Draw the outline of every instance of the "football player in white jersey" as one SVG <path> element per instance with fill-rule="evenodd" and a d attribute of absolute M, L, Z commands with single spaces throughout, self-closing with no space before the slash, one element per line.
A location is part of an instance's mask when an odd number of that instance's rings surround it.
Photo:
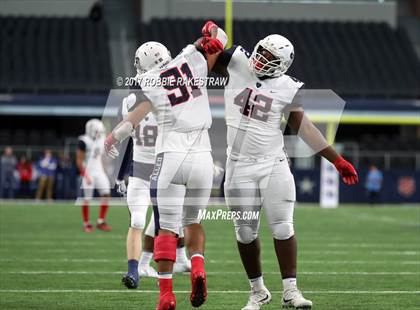
<path fill-rule="evenodd" d="M 281 121 L 284 115 L 288 125 L 310 146 L 335 165 L 345 184 L 350 185 L 357 183 L 358 179 L 355 169 L 328 144 L 318 129 L 307 119 L 298 101 L 305 91 L 301 90 L 303 83 L 285 74 L 294 59 L 294 51 L 292 43 L 285 37 L 276 34 L 265 37 L 257 43 L 252 54 L 240 46 L 235 46 L 218 55 L 213 71 L 229 77 L 225 90 L 225 102 L 228 143 L 225 188 L 226 203 L 232 211 L 259 211 L 264 208 L 274 241 L 274 245 L 283 281 L 283 306 L 299 309 L 311 309 L 312 302 L 304 298 L 298 289 L 296 279 L 297 246 L 293 224 L 293 214 L 295 199 L 295 185 L 284 149 Z M 258 238 L 259 220 L 239 220 L 234 221 L 239 252 L 251 286 L 251 292 L 247 305 L 241 310 L 256 310 L 271 300 L 271 295 L 263 281 L 260 258 L 260 243 Z"/>
<path fill-rule="evenodd" d="M 128 264 L 128 273 L 123 277 L 122 281 L 127 288 L 134 288 L 138 287 L 139 277 L 157 277 L 157 273 L 150 264 L 151 259 L 153 255 L 153 249 L 155 229 L 153 214 L 145 231 L 144 242 L 142 251 L 141 235 L 145 225 L 148 206 L 150 205 L 150 176 L 154 167 L 155 151 L 155 144 L 158 130 L 156 121 L 153 113 L 149 113 L 132 132 L 130 140 L 126 150 L 118 177 L 116 182 L 118 186 L 117 191 L 123 195 L 127 194 L 127 202 L 130 212 L 130 226 L 128 231 L 126 243 Z M 179 236 L 176 261 L 174 269 L 175 272 L 185 272 L 191 270 L 191 263 L 186 256 L 184 244 L 183 230 L 181 227 Z M 135 104 L 135 95 L 124 98 L 121 109 L 121 116 L 125 119 Z M 126 169 L 130 162 L 132 165 L 129 178 L 128 188 L 126 188 L 124 178 Z M 138 75 L 134 78 L 138 79 Z"/>
<path fill-rule="evenodd" d="M 108 153 L 115 151 L 115 144 L 124 140 L 146 115 L 151 111 L 155 114 L 158 125 L 155 166 L 151 178 L 151 195 L 154 208 L 156 235 L 154 245 L 154 258 L 157 263 L 160 293 L 157 310 L 171 310 L 176 308 L 176 300 L 172 290 L 172 280 L 173 264 L 176 258 L 177 235 L 182 224 L 184 228 L 186 245 L 189 251 L 192 265 L 191 278 L 192 291 L 190 297 L 191 304 L 195 307 L 201 306 L 207 298 L 206 279 L 204 268 L 204 232 L 198 217 L 199 211 L 206 208 L 209 199 L 213 177 L 213 163 L 208 132 L 212 122 L 206 86 L 185 82 L 185 80 L 206 79 L 210 66 L 206 58 L 211 54 L 223 50 L 227 40 L 226 34 L 215 25 L 211 29 L 211 35 L 205 40 L 186 46 L 178 56 L 172 59 L 166 47 L 154 41 L 142 44 L 138 68 L 144 72 L 141 83 L 142 92 L 136 92 L 136 107 L 129 114 L 126 120 L 119 124 L 107 138 L 104 145 Z"/>
<path fill-rule="evenodd" d="M 79 140 L 76 155 L 76 162 L 80 175 L 82 178 L 82 187 L 84 196 L 84 200 L 82 206 L 82 214 L 84 229 L 85 232 L 93 232 L 93 227 L 89 220 L 89 202 L 92 198 L 94 189 L 98 191 L 101 196 L 101 202 L 99 214 L 96 227 L 101 230 L 106 231 L 111 231 L 112 228 L 104 221 L 108 210 L 108 204 L 110 196 L 110 183 L 107 175 L 106 175 L 102 161 L 103 149 L 103 145 L 105 137 L 105 128 L 103 123 L 97 119 L 90 119 L 85 126 L 85 134 L 79 137 Z"/>

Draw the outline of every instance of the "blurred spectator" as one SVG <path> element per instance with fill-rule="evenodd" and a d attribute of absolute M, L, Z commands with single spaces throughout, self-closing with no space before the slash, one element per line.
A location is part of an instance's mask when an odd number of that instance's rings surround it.
<path fill-rule="evenodd" d="M 32 164 L 28 161 L 27 160 L 25 156 L 21 156 L 19 163 L 17 165 L 17 170 L 19 174 L 20 183 L 19 190 L 19 196 L 22 198 L 30 198 L 30 185 L 32 178 Z"/>
<path fill-rule="evenodd" d="M 368 198 L 370 203 L 373 204 L 377 203 L 379 199 L 379 195 L 382 187 L 383 175 L 381 171 L 374 165 L 371 165 L 368 174 L 367 174 L 365 186 L 367 190 L 368 194 Z"/>
<path fill-rule="evenodd" d="M 17 160 L 13 153 L 13 149 L 10 147 L 6 147 L 2 156 L 0 160 L 0 169 L 1 173 L 0 180 L 0 198 L 14 198 L 14 190 L 15 182 L 14 173 L 17 162 Z"/>
<path fill-rule="evenodd" d="M 37 189 L 36 199 L 40 199 L 44 196 L 44 192 L 46 192 L 47 199 L 52 200 L 53 196 L 54 180 L 55 176 L 55 172 L 57 168 L 57 161 L 52 155 L 51 150 L 47 149 L 44 152 L 44 157 L 39 160 L 38 165 L 39 175 L 38 191 Z"/>
<path fill-rule="evenodd" d="M 73 166 L 70 158 L 61 152 L 59 156 L 59 159 L 56 174 L 56 188 L 55 186 L 56 199 L 70 199 L 74 198 L 75 194 L 74 193 L 74 189 L 72 185 L 75 177 L 73 171 Z"/>

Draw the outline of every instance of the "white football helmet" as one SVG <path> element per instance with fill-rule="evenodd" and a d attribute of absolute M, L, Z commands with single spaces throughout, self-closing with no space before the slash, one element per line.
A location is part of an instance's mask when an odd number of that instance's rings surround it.
<path fill-rule="evenodd" d="M 104 135 L 105 135 L 105 127 L 103 123 L 103 122 L 98 119 L 91 119 L 86 123 L 85 128 L 86 135 L 95 140 L 96 139 Z"/>
<path fill-rule="evenodd" d="M 286 38 L 277 34 L 272 34 L 259 41 L 255 46 L 249 60 L 249 64 L 250 70 L 254 72 L 259 77 L 265 76 L 276 77 L 283 75 L 288 69 L 292 63 L 294 58 L 294 48 L 291 42 Z M 266 50 L 274 56 L 274 59 L 270 60 L 262 55 L 262 50 Z"/>
<path fill-rule="evenodd" d="M 150 41 L 143 44 L 136 50 L 135 57 L 134 66 L 137 70 L 137 74 L 142 74 L 152 69 L 156 68 L 160 68 L 168 64 L 172 60 L 170 51 L 162 44 L 158 42 Z"/>

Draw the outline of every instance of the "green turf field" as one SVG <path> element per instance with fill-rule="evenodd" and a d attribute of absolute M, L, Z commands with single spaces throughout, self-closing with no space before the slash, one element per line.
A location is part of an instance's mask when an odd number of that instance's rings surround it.
<path fill-rule="evenodd" d="M 112 233 L 97 232 L 86 234 L 81 231 L 80 211 L 78 207 L 53 204 L 45 206 L 0 205 L 0 309 L 154 309 L 158 294 L 158 288 L 154 279 L 143 279 L 139 290 L 129 291 L 120 284 L 120 279 L 126 268 L 125 251 L 125 235 L 128 222 L 128 211 L 121 207 L 112 207 L 109 213 L 109 222 L 115 229 Z M 298 283 L 305 296 L 313 300 L 315 309 L 420 309 L 420 207 L 391 207 L 379 208 L 343 207 L 333 210 L 324 210 L 312 207 L 300 207 L 296 209 L 296 228 L 299 245 L 299 272 Z M 206 255 L 209 297 L 202 309 L 240 309 L 247 302 L 249 286 L 238 257 L 232 225 L 230 221 L 204 221 L 207 234 L 207 250 Z M 270 236 L 266 227 L 262 224 L 263 264 L 266 285 L 273 293 L 272 303 L 262 309 L 281 309 L 281 283 Z M 177 297 L 178 309 L 192 309 L 188 302 L 189 274 L 174 276 L 174 285 Z M 97 214 L 98 209 L 93 207 L 93 216 Z"/>

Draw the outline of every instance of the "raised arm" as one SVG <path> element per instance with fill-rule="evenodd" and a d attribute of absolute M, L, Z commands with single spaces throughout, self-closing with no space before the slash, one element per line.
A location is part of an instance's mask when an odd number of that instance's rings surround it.
<path fill-rule="evenodd" d="M 208 66 L 208 70 L 211 71 L 216 63 L 218 56 L 224 49 L 227 43 L 228 38 L 225 32 L 212 21 L 209 21 L 203 26 L 202 31 L 203 37 L 197 40 L 194 44 L 198 50 L 202 51 L 205 55 L 207 60 Z"/>

